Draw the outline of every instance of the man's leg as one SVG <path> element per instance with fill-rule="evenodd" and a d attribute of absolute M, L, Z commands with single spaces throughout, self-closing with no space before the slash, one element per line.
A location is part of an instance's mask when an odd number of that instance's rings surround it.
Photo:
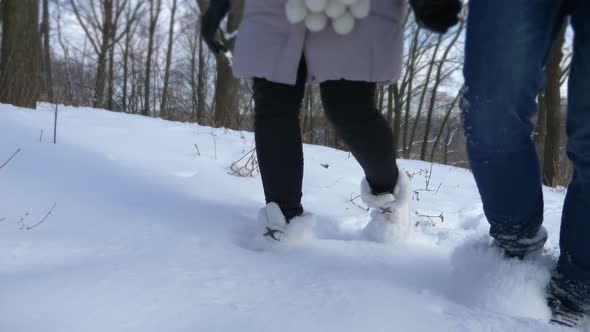
<path fill-rule="evenodd" d="M 465 61 L 465 91 L 462 106 L 467 148 L 471 165 L 482 199 L 485 213 L 491 225 L 490 233 L 498 245 L 508 252 L 517 254 L 541 248 L 546 240 L 546 234 L 539 232 L 543 219 L 543 201 L 540 168 L 532 137 L 534 126 L 531 119 L 537 109 L 536 98 L 543 85 L 543 67 L 549 50 L 563 16 L 561 11 L 562 1 L 554 0 L 471 0 L 467 27 Z"/>
<path fill-rule="evenodd" d="M 303 159 L 302 142 L 299 116 L 305 89 L 306 71 L 305 61 L 301 60 L 297 82 L 295 86 L 272 82 L 265 79 L 255 78 L 253 84 L 255 107 L 255 138 L 259 165 L 267 203 L 273 202 L 278 204 L 287 220 L 294 218 L 304 212 L 301 205 L 303 172 Z"/>
<path fill-rule="evenodd" d="M 561 235 L 561 255 L 558 265 L 557 273 L 552 283 L 558 291 L 564 292 L 562 296 L 590 309 L 590 137 L 590 3 L 586 0 L 577 0 L 574 5 L 572 24 L 575 33 L 574 40 L 574 51 L 568 90 L 568 108 L 567 127 L 568 143 L 567 147 L 568 155 L 574 164 L 574 175 L 568 191 L 564 208 Z"/>

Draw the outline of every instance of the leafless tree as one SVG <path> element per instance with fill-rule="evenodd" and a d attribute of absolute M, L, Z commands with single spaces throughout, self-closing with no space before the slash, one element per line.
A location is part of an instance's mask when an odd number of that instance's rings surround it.
<path fill-rule="evenodd" d="M 144 116 L 150 116 L 150 90 L 151 84 L 152 64 L 154 49 L 155 33 L 161 11 L 161 0 L 149 0 L 149 8 L 148 41 L 148 48 L 147 52 L 146 61 L 144 83 L 144 102 L 142 112 Z"/>
<path fill-rule="evenodd" d="M 49 4 L 49 0 L 42 0 L 43 7 L 41 28 L 41 32 L 43 45 L 42 44 L 43 58 L 43 92 L 47 97 L 48 101 L 54 101 L 53 90 L 52 73 L 51 60 L 50 29 L 50 21 Z"/>
<path fill-rule="evenodd" d="M 169 89 L 170 73 L 171 64 L 172 60 L 172 56 L 174 41 L 174 36 L 175 20 L 177 8 L 177 0 L 172 0 L 172 6 L 171 8 L 170 23 L 168 41 L 168 46 L 166 58 L 165 71 L 164 75 L 165 75 L 163 88 L 162 92 L 161 103 L 160 109 L 161 117 L 165 117 L 167 113 L 167 105 Z"/>
<path fill-rule="evenodd" d="M 129 88 L 129 79 L 130 71 L 129 64 L 130 60 L 132 43 L 132 39 L 138 25 L 137 24 L 138 20 L 134 19 L 135 12 L 130 1 L 125 8 L 126 25 L 125 25 L 122 50 L 123 74 L 123 79 L 122 94 L 121 107 L 123 112 L 127 112 L 129 109 L 129 102 L 128 98 Z"/>
<path fill-rule="evenodd" d="M 78 22 L 85 33 L 87 38 L 90 42 L 97 56 L 97 65 L 93 107 L 103 107 L 106 81 L 106 70 L 108 51 L 126 34 L 122 33 L 116 35 L 115 29 L 127 5 L 129 0 L 70 0 L 70 4 L 76 17 Z M 137 1 L 134 8 L 133 13 L 129 18 L 127 24 L 131 24 L 138 19 L 142 3 L 141 1 Z M 98 5 L 95 1 L 99 1 Z"/>
<path fill-rule="evenodd" d="M 448 44 L 445 49 L 442 56 L 438 61 L 438 66 L 436 76 L 435 76 L 432 89 L 430 93 L 430 98 L 426 121 L 426 126 L 424 131 L 424 135 L 420 157 L 421 160 L 426 160 L 426 156 L 430 137 L 430 132 L 433 114 L 437 100 L 437 96 L 438 90 L 444 78 L 443 71 L 447 60 L 451 51 L 455 46 L 456 43 L 463 32 L 464 22 L 462 21 L 456 30 L 452 39 Z M 458 66 L 454 65 L 454 69 L 458 69 Z"/>

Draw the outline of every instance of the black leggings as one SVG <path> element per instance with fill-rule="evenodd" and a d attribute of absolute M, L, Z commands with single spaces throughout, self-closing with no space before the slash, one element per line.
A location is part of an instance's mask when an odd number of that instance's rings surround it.
<path fill-rule="evenodd" d="M 255 105 L 255 137 L 258 159 L 267 203 L 274 202 L 278 204 L 288 220 L 301 214 L 304 210 L 301 204 L 303 173 L 303 154 L 299 115 L 304 95 L 307 70 L 303 59 L 298 70 L 297 85 L 281 84 L 258 78 L 254 79 L 253 85 Z M 376 84 L 372 83 L 342 80 L 324 82 L 320 84 L 321 98 L 326 115 L 338 134 L 345 143 L 364 170 L 368 181 L 375 194 L 393 192 L 399 174 L 393 144 L 393 134 L 389 125 L 375 105 Z"/>

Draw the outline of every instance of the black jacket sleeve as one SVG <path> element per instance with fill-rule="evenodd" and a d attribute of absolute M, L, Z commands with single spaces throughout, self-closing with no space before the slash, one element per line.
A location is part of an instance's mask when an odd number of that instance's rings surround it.
<path fill-rule="evenodd" d="M 219 29 L 220 24 L 223 19 L 228 13 L 230 9 L 230 0 L 210 0 L 208 8 L 202 17 L 201 28 L 201 33 L 205 42 L 211 51 L 216 54 L 228 52 L 227 50 L 219 41 L 216 37 L 216 34 Z"/>
<path fill-rule="evenodd" d="M 446 33 L 448 29 L 457 24 L 459 20 L 458 17 L 462 8 L 462 4 L 461 0 L 410 0 L 410 4 L 413 8 L 417 23 L 424 28 L 431 31 L 439 33 Z"/>

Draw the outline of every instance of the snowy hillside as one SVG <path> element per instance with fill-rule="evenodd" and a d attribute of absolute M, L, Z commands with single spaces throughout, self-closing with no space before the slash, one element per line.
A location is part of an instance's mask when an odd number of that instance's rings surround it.
<path fill-rule="evenodd" d="M 567 331 L 547 324 L 548 310 L 544 305 L 543 290 L 557 253 L 560 212 L 564 193 L 546 189 L 546 220 L 552 237 L 541 260 L 524 262 L 504 261 L 488 247 L 487 226 L 471 174 L 465 170 L 435 165 L 427 187 L 429 163 L 401 161 L 401 168 L 413 175 L 413 187 L 418 192 L 412 206 L 415 229 L 407 243 L 388 245 L 360 241 L 360 231 L 370 218 L 358 198 L 361 170 L 346 152 L 306 145 L 306 176 L 304 186 L 304 206 L 318 217 L 313 229 L 301 242 L 275 246 L 263 245 L 255 239 L 256 215 L 264 200 L 259 177 L 232 177 L 229 166 L 254 147 L 251 134 L 89 109 L 60 108 L 58 145 L 51 144 L 53 114 L 47 105 L 37 112 L 0 105 L 0 166 L 20 147 L 21 151 L 0 172 L 0 221 L 0 252 L 0 331 L 94 332 L 267 331 L 341 331 Z M 56 204 L 47 220 L 36 226 Z"/>

